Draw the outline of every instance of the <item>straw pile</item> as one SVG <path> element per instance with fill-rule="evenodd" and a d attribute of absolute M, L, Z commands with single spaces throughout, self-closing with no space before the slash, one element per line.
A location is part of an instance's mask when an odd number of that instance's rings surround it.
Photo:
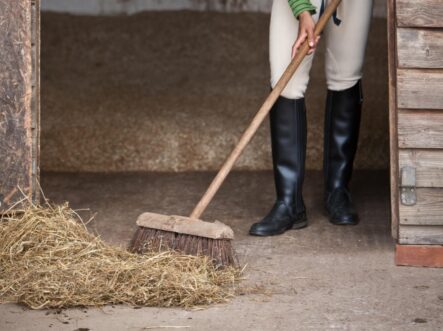
<path fill-rule="evenodd" d="M 236 285 L 240 277 L 240 271 L 232 268 L 218 269 L 206 258 L 182 255 L 172 252 L 153 253 L 145 255 L 132 254 L 122 248 L 110 246 L 87 231 L 85 226 L 74 211 L 66 204 L 57 206 L 46 205 L 42 206 L 29 205 L 24 209 L 24 213 L 15 213 L 1 217 L 0 228 L 0 303 L 11 302 L 23 303 L 34 309 L 49 308 L 63 308 L 77 306 L 99 306 L 107 304 L 123 303 L 135 306 L 150 306 L 169 307 L 173 306 L 188 307 L 224 302 L 234 295 Z"/>

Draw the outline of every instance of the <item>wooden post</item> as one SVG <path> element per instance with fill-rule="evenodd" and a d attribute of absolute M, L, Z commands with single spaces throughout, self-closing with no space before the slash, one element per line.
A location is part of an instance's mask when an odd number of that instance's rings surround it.
<path fill-rule="evenodd" d="M 24 197 L 20 190 L 28 197 L 34 200 L 38 200 L 38 192 L 37 185 L 39 173 L 38 166 L 39 136 L 39 55 L 40 51 L 39 24 L 39 0 L 0 0 L 0 140 L 0 213 L 4 212 Z"/>

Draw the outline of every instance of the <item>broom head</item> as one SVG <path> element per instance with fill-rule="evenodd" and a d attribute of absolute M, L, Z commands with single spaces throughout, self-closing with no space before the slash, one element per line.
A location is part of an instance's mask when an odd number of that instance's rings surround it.
<path fill-rule="evenodd" d="M 137 222 L 138 228 L 130 244 L 129 250 L 141 254 L 148 251 L 154 251 L 175 250 L 186 254 L 198 256 L 203 255 L 208 256 L 218 266 L 237 266 L 238 262 L 232 244 L 232 240 L 234 236 L 233 230 L 228 226 L 218 221 L 211 223 L 200 220 L 182 216 L 155 214 L 157 213 L 143 213 L 138 217 Z"/>

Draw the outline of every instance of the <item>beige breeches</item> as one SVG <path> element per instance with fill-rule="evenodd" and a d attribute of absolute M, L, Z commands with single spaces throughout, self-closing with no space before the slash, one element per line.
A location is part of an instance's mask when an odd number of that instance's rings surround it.
<path fill-rule="evenodd" d="M 372 13 L 372 0 L 343 0 L 338 9 L 335 18 L 329 21 L 322 36 L 322 42 L 326 42 L 325 69 L 328 89 L 335 91 L 340 91 L 354 86 L 361 77 L 365 51 Z M 271 83 L 273 88 L 291 60 L 291 51 L 298 34 L 299 22 L 294 16 L 290 8 L 287 0 L 274 0 L 271 14 L 270 33 L 270 49 Z M 309 74 L 315 53 L 306 57 L 281 95 L 292 99 L 303 98 L 309 81 Z M 317 12 L 313 17 L 316 22 L 319 16 L 323 0 L 310 0 L 317 8 Z M 324 5 L 327 5 L 327 0 L 324 0 Z"/>

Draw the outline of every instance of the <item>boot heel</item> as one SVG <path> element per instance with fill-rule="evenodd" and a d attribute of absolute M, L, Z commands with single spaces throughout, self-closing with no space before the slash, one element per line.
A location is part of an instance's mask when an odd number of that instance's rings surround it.
<path fill-rule="evenodd" d="M 307 218 L 306 213 L 302 213 L 304 214 L 298 218 L 294 223 L 291 228 L 292 229 L 299 229 L 307 227 L 308 223 L 308 222 Z"/>

